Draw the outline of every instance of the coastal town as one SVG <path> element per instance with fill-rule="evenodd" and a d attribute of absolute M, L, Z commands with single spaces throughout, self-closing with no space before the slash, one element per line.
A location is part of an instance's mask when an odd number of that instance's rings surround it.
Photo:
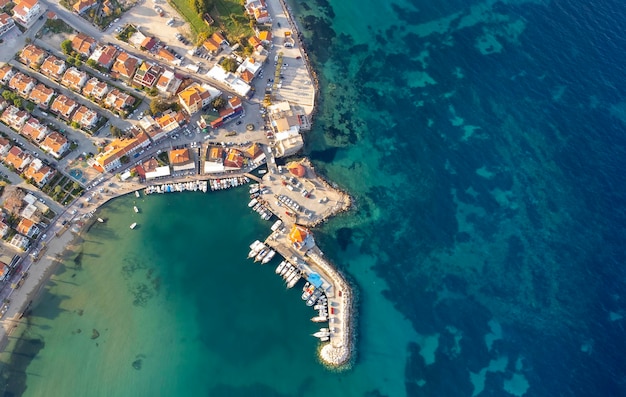
<path fill-rule="evenodd" d="M 284 278 L 288 289 L 302 284 L 302 300 L 318 312 L 311 321 L 328 324 L 315 333 L 320 342 L 320 361 L 333 368 L 348 368 L 354 357 L 354 305 L 352 287 L 316 246 L 311 228 L 351 206 L 350 197 L 317 175 L 309 159 L 293 157 L 304 147 L 303 134 L 310 129 L 316 94 L 315 74 L 311 69 L 295 23 L 286 4 L 277 0 L 250 0 L 228 4 L 231 18 L 220 17 L 218 6 L 199 16 L 186 10 L 186 2 L 91 0 L 66 1 L 6 0 L 0 3 L 0 87 L 0 177 L 2 214 L 0 224 L 0 291 L 3 340 L 10 334 L 30 308 L 65 247 L 94 221 L 106 222 L 96 214 L 100 205 L 124 194 L 146 195 L 190 191 L 210 192 L 230 188 L 249 188 L 250 200 L 248 206 L 271 224 L 271 235 L 251 243 L 249 257 L 264 264 L 276 257 L 275 273 Z"/>

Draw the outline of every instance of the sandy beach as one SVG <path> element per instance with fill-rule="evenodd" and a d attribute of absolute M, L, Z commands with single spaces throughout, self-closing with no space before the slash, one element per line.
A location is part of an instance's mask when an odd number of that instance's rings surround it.
<path fill-rule="evenodd" d="M 20 323 L 22 314 L 27 308 L 30 303 L 35 304 L 38 297 L 52 275 L 61 263 L 61 259 L 66 251 L 72 249 L 72 244 L 78 236 L 68 230 L 61 235 L 50 240 L 47 245 L 47 249 L 43 256 L 36 262 L 31 265 L 28 270 L 28 275 L 23 284 L 19 289 L 13 290 L 10 296 L 10 305 L 1 322 L 0 335 L 0 351 L 4 350 L 8 341 L 8 337 L 12 332 Z"/>

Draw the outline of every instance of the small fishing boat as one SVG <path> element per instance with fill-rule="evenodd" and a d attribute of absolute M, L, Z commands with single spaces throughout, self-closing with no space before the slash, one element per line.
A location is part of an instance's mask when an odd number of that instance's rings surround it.
<path fill-rule="evenodd" d="M 135 213 L 139 213 L 139 210 L 137 206 L 133 206 L 133 209 Z"/>
<path fill-rule="evenodd" d="M 133 222 L 130 226 L 130 229 L 134 229 L 137 225 L 136 221 L 134 224 Z"/>

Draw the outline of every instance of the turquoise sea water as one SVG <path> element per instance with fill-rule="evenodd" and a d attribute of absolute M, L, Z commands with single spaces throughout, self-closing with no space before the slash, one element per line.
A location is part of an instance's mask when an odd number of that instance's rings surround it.
<path fill-rule="evenodd" d="M 318 229 L 315 236 L 328 257 L 349 274 L 360 292 L 358 354 L 353 370 L 338 375 L 322 368 L 316 360 L 311 311 L 302 304 L 297 291 L 286 291 L 271 269 L 245 260 L 248 243 L 267 234 L 269 225 L 248 212 L 245 190 L 203 195 L 191 193 L 147 198 L 139 204 L 142 214 L 132 214 L 132 198 L 119 199 L 102 211 L 109 223 L 94 226 L 86 237 L 78 267 L 72 258 L 54 279 L 15 348 L 2 355 L 6 395 L 43 396 L 133 396 L 137 395 L 208 396 L 483 396 L 626 395 L 626 372 L 623 364 L 625 307 L 625 155 L 626 91 L 623 50 L 626 46 L 626 6 L 617 0 L 590 4 L 579 1 L 444 1 L 364 2 L 319 0 L 293 3 L 322 86 L 315 129 L 306 136 L 307 149 L 318 170 L 353 194 L 356 208 Z M 127 229 L 135 216 L 140 219 L 137 231 Z M 94 327 L 101 335 L 91 340 Z"/>

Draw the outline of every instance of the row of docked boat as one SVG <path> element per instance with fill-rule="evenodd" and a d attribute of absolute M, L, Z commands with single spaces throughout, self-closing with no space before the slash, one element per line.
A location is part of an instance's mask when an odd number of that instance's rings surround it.
<path fill-rule="evenodd" d="M 260 261 L 263 264 L 269 263 L 273 258 L 275 256 L 276 252 L 263 243 L 257 240 L 250 245 L 250 251 L 247 258 L 254 258 L 255 263 Z"/>
<path fill-rule="evenodd" d="M 249 203 L 248 202 L 248 207 L 251 208 L 260 215 L 263 220 L 269 220 L 272 218 L 273 214 L 263 203 L 259 198 L 253 197 Z"/>
<path fill-rule="evenodd" d="M 322 341 L 328 341 L 330 338 L 331 332 L 330 334 L 330 329 L 326 328 L 320 328 L 320 330 L 312 335 L 315 337 L 319 338 Z"/>
<path fill-rule="evenodd" d="M 215 191 L 216 190 L 222 190 L 234 187 L 242 186 L 249 182 L 249 178 L 244 176 L 238 176 L 240 177 L 235 177 L 216 179 L 212 179 L 209 181 L 211 190 Z"/>
<path fill-rule="evenodd" d="M 144 193 L 147 195 L 155 193 L 169 193 L 173 192 L 194 191 L 198 191 L 207 192 L 208 188 L 208 184 L 207 181 L 190 181 L 186 182 L 172 183 L 157 185 L 152 185 L 145 188 Z M 138 194 L 136 191 L 136 195 Z"/>
<path fill-rule="evenodd" d="M 289 262 L 284 260 L 276 267 L 275 273 L 281 276 L 285 280 L 287 288 L 293 288 L 297 283 L 301 279 L 302 275 L 301 271 L 295 266 Z"/>

